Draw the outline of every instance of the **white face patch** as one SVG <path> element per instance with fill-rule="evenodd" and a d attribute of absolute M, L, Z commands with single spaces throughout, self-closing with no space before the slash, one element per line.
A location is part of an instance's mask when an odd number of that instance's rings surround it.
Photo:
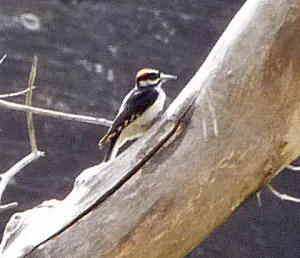
<path fill-rule="evenodd" d="M 148 84 L 153 85 L 155 85 L 159 83 L 160 79 L 161 78 L 156 78 L 158 79 L 151 80 L 149 79 L 147 80 Z"/>
<path fill-rule="evenodd" d="M 148 85 L 147 81 L 139 81 L 139 86 L 142 87 L 146 87 Z"/>
<path fill-rule="evenodd" d="M 139 86 L 141 87 L 154 86 L 159 84 L 160 80 L 160 78 L 156 78 L 158 79 L 150 80 L 152 79 L 143 80 L 139 81 Z"/>

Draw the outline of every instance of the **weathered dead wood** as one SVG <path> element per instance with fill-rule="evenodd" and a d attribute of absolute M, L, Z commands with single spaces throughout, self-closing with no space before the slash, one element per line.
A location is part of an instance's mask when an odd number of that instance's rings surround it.
<path fill-rule="evenodd" d="M 203 240 L 214 228 L 224 221 L 247 196 L 262 186 L 300 154 L 300 106 L 299 102 L 300 96 L 300 0 L 253 0 L 247 2 L 231 23 L 199 71 L 172 104 L 159 122 L 142 138 L 114 161 L 88 169 L 78 177 L 73 190 L 65 200 L 45 204 L 40 207 L 15 216 L 8 225 L 6 233 L 7 242 L 2 241 L 3 257 L 20 257 L 26 253 L 30 257 L 181 257 Z"/>

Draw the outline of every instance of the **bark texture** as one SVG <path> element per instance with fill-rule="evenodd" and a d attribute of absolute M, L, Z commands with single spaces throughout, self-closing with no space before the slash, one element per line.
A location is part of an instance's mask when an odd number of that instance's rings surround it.
<path fill-rule="evenodd" d="M 71 195 L 61 202 L 62 207 L 74 196 L 84 193 L 74 203 L 78 204 L 71 220 L 67 215 L 69 211 L 60 210 L 61 214 L 67 218 L 61 225 L 63 230 L 40 241 L 43 245 L 38 244 L 27 249 L 23 246 L 29 257 L 182 257 L 204 239 L 233 212 L 248 195 L 256 191 L 300 154 L 300 103 L 300 50 L 300 0 L 256 0 L 247 2 L 233 20 L 201 68 L 172 104 L 157 124 L 142 138 L 114 161 L 91 168 L 78 178 Z M 22 230 L 5 247 L 6 256 L 13 249 L 20 248 L 16 243 L 21 243 L 25 236 Z M 55 224 L 54 216 L 44 222 Z M 39 232 L 29 231 L 33 236 Z"/>

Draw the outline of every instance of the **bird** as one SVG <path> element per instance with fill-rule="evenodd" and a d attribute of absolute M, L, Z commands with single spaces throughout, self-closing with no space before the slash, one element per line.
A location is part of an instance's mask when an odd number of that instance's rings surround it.
<path fill-rule="evenodd" d="M 162 84 L 167 81 L 173 79 L 177 79 L 178 76 L 166 74 L 154 68 L 144 68 L 139 70 L 136 75 L 134 88 L 126 95 L 112 124 L 105 135 L 99 142 L 99 148 L 101 149 L 105 146 L 109 146 L 103 161 L 106 162 L 113 159 L 117 156 L 118 151 L 126 142 L 143 136 L 156 120 L 162 112 L 166 98 L 166 94 L 162 88 Z"/>

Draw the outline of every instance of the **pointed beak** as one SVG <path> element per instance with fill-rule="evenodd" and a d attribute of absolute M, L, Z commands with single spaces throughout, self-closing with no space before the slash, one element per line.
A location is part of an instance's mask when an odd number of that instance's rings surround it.
<path fill-rule="evenodd" d="M 173 75 L 170 75 L 162 73 L 161 72 L 160 77 L 161 79 L 167 81 L 165 80 L 173 79 L 177 79 L 177 76 Z"/>

